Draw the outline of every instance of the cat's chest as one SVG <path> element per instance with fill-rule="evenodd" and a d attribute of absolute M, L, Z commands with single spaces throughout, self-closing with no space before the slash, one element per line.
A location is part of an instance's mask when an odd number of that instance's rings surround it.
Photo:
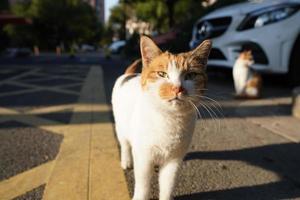
<path fill-rule="evenodd" d="M 185 152 L 190 142 L 194 129 L 195 121 L 194 117 L 189 115 L 185 116 L 171 115 L 173 114 L 168 115 L 162 114 L 154 110 L 143 113 L 140 113 L 139 121 L 140 120 L 139 126 L 136 126 L 137 130 L 136 139 L 145 147 L 152 150 L 151 151 L 155 157 L 164 158 L 180 155 Z"/>
<path fill-rule="evenodd" d="M 191 125 L 185 125 L 173 124 L 173 126 L 168 126 L 163 129 L 160 130 L 155 133 L 152 141 L 148 143 L 149 147 L 155 160 L 159 163 L 162 161 L 172 158 L 181 157 L 184 155 L 188 148 L 189 144 L 191 140 L 194 129 L 194 126 L 190 124 Z"/>

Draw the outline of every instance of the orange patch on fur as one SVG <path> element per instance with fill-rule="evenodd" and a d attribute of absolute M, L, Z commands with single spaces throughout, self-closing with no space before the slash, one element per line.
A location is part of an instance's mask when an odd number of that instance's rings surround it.
<path fill-rule="evenodd" d="M 259 98 L 261 95 L 262 81 L 262 77 L 258 74 L 254 74 L 252 78 L 249 80 L 248 81 L 246 85 L 246 91 L 248 87 L 249 88 L 253 88 L 257 89 L 258 92 L 257 95 L 251 96 L 247 95 L 248 98 Z"/>
<path fill-rule="evenodd" d="M 170 54 L 166 52 L 162 54 L 157 57 L 151 62 L 149 66 L 143 68 L 142 73 L 141 79 L 143 89 L 147 84 L 147 82 L 155 82 L 159 77 L 157 76 L 157 72 L 160 71 L 168 73 L 167 72 L 167 71 L 169 59 Z"/>
<path fill-rule="evenodd" d="M 163 99 L 171 99 L 175 97 L 176 97 L 176 95 L 172 88 L 173 88 L 173 84 L 169 83 L 165 83 L 161 85 L 159 89 L 159 96 Z"/>
<path fill-rule="evenodd" d="M 178 86 L 180 87 L 174 85 L 170 83 L 165 83 L 161 85 L 159 89 L 159 95 L 162 99 L 166 99 L 166 100 L 174 98 L 180 93 L 182 94 L 186 92 L 184 88 L 182 86 Z"/>
<path fill-rule="evenodd" d="M 250 50 L 246 51 L 248 50 L 241 52 L 239 58 L 245 60 L 253 60 L 253 58 L 252 51 Z"/>
<path fill-rule="evenodd" d="M 130 66 L 128 66 L 125 72 L 125 74 L 132 74 L 137 73 L 137 69 L 141 67 L 142 60 L 140 59 L 135 60 Z"/>
<path fill-rule="evenodd" d="M 261 88 L 262 84 L 262 79 L 260 75 L 256 74 L 247 82 L 246 88 L 247 87 L 253 87 L 259 89 Z"/>

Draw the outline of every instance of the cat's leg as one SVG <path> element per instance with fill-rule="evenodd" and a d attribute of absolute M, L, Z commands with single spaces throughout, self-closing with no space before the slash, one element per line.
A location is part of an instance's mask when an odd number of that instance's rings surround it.
<path fill-rule="evenodd" d="M 153 163 L 149 157 L 151 157 L 143 154 L 145 152 L 134 152 L 134 171 L 135 183 L 133 200 L 148 200 L 150 191 L 151 180 L 153 173 Z"/>
<path fill-rule="evenodd" d="M 120 145 L 121 163 L 121 167 L 125 170 L 131 168 L 132 168 L 132 159 L 131 150 L 131 146 L 129 142 L 126 137 L 126 132 L 123 130 L 127 130 L 125 129 L 118 124 L 120 123 L 116 123 L 116 134 Z"/>
<path fill-rule="evenodd" d="M 121 166 L 124 170 L 129 169 L 133 167 L 131 151 L 131 147 L 129 142 L 125 139 L 124 138 L 120 138 L 119 141 L 121 149 Z"/>
<path fill-rule="evenodd" d="M 160 169 L 159 178 L 159 185 L 160 191 L 159 196 L 159 200 L 171 200 L 172 198 L 172 193 L 175 185 L 177 172 L 179 168 L 181 163 L 181 159 L 175 159 L 177 160 L 173 160 L 167 163 Z"/>

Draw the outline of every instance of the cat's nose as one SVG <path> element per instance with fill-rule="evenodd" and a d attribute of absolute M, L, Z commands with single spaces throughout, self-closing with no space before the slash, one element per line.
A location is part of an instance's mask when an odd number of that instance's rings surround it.
<path fill-rule="evenodd" d="M 173 92 L 177 95 L 181 93 L 184 93 L 185 91 L 185 89 L 181 86 L 173 86 L 172 89 Z"/>

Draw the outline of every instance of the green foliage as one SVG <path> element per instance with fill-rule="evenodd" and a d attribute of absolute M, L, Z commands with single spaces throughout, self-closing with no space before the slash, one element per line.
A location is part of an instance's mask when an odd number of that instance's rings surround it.
<path fill-rule="evenodd" d="M 80 0 L 33 0 L 29 3 L 16 4 L 11 10 L 14 14 L 32 19 L 33 23 L 32 25 L 22 26 L 15 26 L 11 25 L 5 28 L 6 30 L 13 39 L 16 45 L 38 45 L 43 48 L 52 49 L 63 42 L 68 47 L 74 43 L 81 43 L 85 42 L 89 43 L 94 42 L 100 39 L 102 28 L 101 24 L 96 21 L 98 21 L 94 11 L 90 6 L 90 5 Z"/>
<path fill-rule="evenodd" d="M 134 4 L 135 8 L 135 13 L 137 18 L 143 21 L 146 21 L 151 23 L 155 30 L 159 32 L 166 32 L 168 29 L 168 16 L 166 4 L 165 5 L 164 1 L 158 0 L 151 0 L 153 1 L 139 2 L 138 2 Z"/>
<path fill-rule="evenodd" d="M 138 0 L 129 0 L 125 1 L 122 1 L 117 5 L 111 9 L 111 14 L 109 20 L 109 27 L 119 26 L 119 35 L 124 35 L 124 29 L 126 19 L 132 18 L 136 17 L 139 20 L 150 22 L 156 31 L 161 32 L 166 32 L 168 29 L 168 21 L 167 8 L 165 2 L 160 0 L 150 0 L 146 1 Z"/>
<path fill-rule="evenodd" d="M 8 0 L 1 0 L 0 3 L 0 11 L 5 10 L 9 10 L 9 5 Z"/>

